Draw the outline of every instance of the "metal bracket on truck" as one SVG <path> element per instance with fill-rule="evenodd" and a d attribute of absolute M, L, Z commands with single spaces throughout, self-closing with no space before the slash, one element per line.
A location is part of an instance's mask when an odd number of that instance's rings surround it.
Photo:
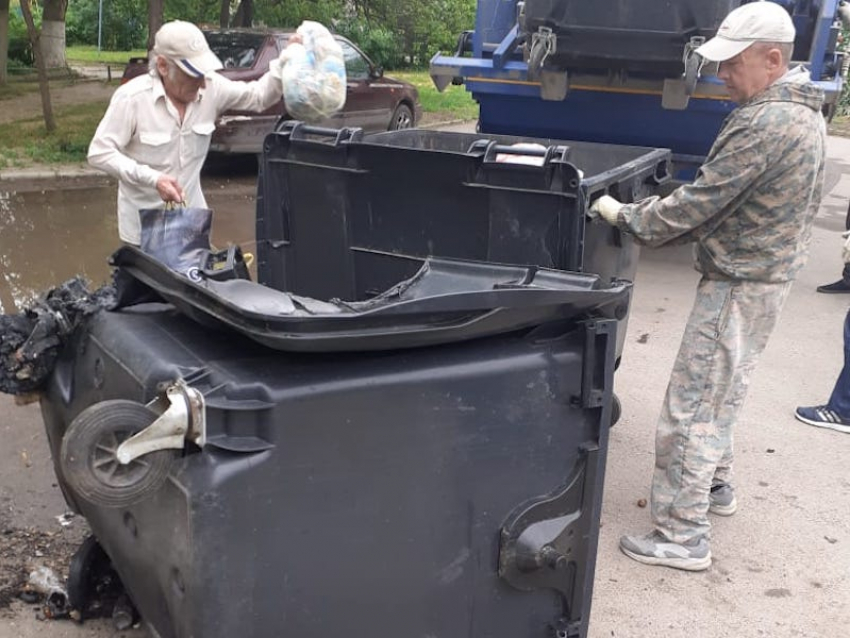
<path fill-rule="evenodd" d="M 205 407 L 202 394 L 197 390 L 188 386 L 184 381 L 178 380 L 166 389 L 165 396 L 157 399 L 154 404 L 167 399 L 171 406 L 155 421 L 151 425 L 122 443 L 116 451 L 117 458 L 122 465 L 126 465 L 138 458 L 151 452 L 168 449 L 183 449 L 187 440 L 202 447 L 206 439 Z"/>

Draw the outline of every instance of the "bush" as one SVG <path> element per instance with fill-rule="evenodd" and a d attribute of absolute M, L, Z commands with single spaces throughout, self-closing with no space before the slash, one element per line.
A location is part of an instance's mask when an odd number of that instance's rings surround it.
<path fill-rule="evenodd" d="M 8 31 L 9 35 L 8 57 L 10 62 L 29 67 L 34 66 L 34 57 L 25 22 L 19 11 L 10 10 Z M 37 27 L 40 26 L 40 15 L 38 12 L 33 15 Z"/>
<path fill-rule="evenodd" d="M 147 3 L 143 0 L 113 0 L 103 3 L 103 13 L 101 23 L 101 49 L 106 50 L 127 50 L 145 48 L 147 40 Z M 98 24 L 99 0 L 76 0 L 69 3 L 66 15 L 66 41 L 68 46 L 83 45 L 96 45 L 98 41 Z"/>
<path fill-rule="evenodd" d="M 254 1 L 254 20 L 256 24 L 263 24 L 271 26 L 296 28 L 305 20 L 312 20 L 323 24 L 329 28 L 342 16 L 347 15 L 346 0 L 287 0 L 283 2 L 260 2 Z"/>
<path fill-rule="evenodd" d="M 10 38 L 8 52 L 8 57 L 9 61 L 22 66 L 30 67 L 34 66 L 34 58 L 31 44 L 28 38 L 23 39 L 19 38 Z"/>
<path fill-rule="evenodd" d="M 475 19 L 475 0 L 429 0 L 425 2 L 398 2 L 394 0 L 372 0 L 367 21 L 362 17 L 347 24 L 343 23 L 337 27 L 342 32 L 349 31 L 351 39 L 358 42 L 364 50 L 375 47 L 375 56 L 383 55 L 387 60 L 386 65 L 393 68 L 406 67 L 425 67 L 437 51 L 453 51 L 460 32 L 471 28 Z"/>
<path fill-rule="evenodd" d="M 403 65 L 404 58 L 400 40 L 391 30 L 378 26 L 371 26 L 364 20 L 352 19 L 339 22 L 336 26 L 336 31 L 356 44 L 374 63 L 387 68 L 398 68 Z"/>

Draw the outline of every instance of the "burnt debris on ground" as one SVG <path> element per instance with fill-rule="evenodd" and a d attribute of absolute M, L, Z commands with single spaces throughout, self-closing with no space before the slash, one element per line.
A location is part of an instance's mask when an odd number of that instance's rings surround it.
<path fill-rule="evenodd" d="M 48 569 L 57 574 L 66 574 L 73 554 L 79 545 L 82 530 L 66 529 L 50 532 L 37 529 L 22 529 L 0 524 L 0 617 L 7 613 L 9 605 L 15 600 L 20 599 L 27 603 L 32 604 L 37 611 L 42 612 L 47 601 L 45 596 L 33 590 L 28 584 L 32 572 L 41 569 Z"/>
<path fill-rule="evenodd" d="M 53 532 L 32 528 L 20 529 L 0 520 L 0 619 L 16 615 L 12 603 L 19 601 L 30 608 L 34 616 L 41 620 L 55 620 L 70 619 L 79 622 L 96 618 L 111 618 L 115 629 L 124 630 L 136 625 L 139 617 L 108 557 L 93 537 L 87 536 L 88 526 L 82 521 Z"/>

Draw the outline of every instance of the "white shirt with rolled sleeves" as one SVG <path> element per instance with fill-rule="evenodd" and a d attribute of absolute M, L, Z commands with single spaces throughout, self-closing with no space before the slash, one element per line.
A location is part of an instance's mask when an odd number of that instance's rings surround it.
<path fill-rule="evenodd" d="M 200 183 L 200 173 L 207 154 L 217 118 L 227 110 L 263 111 L 281 99 L 280 61 L 272 60 L 268 73 L 258 80 L 249 83 L 230 80 L 214 72 L 206 77 L 206 87 L 201 89 L 196 100 L 188 105 L 181 123 L 177 110 L 167 98 L 160 77 L 147 74 L 136 78 L 116 90 L 91 142 L 88 151 L 89 164 L 119 179 L 117 207 L 119 234 L 122 241 L 136 245 L 140 243 L 139 210 L 162 207 L 163 203 L 156 188 L 156 182 L 163 173 L 176 178 L 183 189 L 187 206 L 207 207 Z"/>

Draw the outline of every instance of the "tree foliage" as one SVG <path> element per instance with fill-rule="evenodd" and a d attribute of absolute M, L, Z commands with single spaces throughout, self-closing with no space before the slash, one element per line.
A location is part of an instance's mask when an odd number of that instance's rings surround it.
<path fill-rule="evenodd" d="M 10 9 L 8 31 L 9 42 L 8 47 L 8 61 L 15 66 L 34 66 L 34 58 L 32 46 L 28 34 L 26 25 L 18 2 L 12 2 Z M 32 7 L 33 20 L 39 29 L 41 25 L 41 15 L 38 5 Z"/>
<path fill-rule="evenodd" d="M 419 2 L 402 2 L 395 0 L 235 0 L 228 3 L 221 0 L 167 0 L 164 4 L 164 20 L 181 19 L 209 26 L 219 26 L 228 12 L 230 25 L 242 25 L 247 21 L 256 26 L 295 28 L 304 20 L 316 20 L 350 38 L 378 63 L 390 67 L 426 65 L 436 51 L 453 49 L 460 31 L 473 28 L 476 0 L 423 0 Z M 148 0 L 104 0 L 103 5 L 102 47 L 108 50 L 144 48 L 147 41 Z M 66 36 L 69 44 L 95 44 L 97 40 L 98 8 L 99 0 L 69 0 Z"/>
<path fill-rule="evenodd" d="M 101 45 L 104 50 L 127 50 L 145 47 L 147 36 L 147 0 L 104 0 L 101 27 Z M 98 41 L 99 0 L 71 0 L 66 13 L 66 41 L 68 45 L 96 45 Z"/>

